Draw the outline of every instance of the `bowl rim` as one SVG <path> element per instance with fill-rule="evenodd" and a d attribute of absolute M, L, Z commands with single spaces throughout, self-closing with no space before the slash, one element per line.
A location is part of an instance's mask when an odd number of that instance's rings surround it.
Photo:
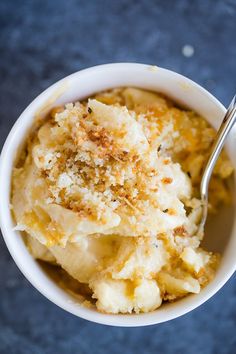
<path fill-rule="evenodd" d="M 158 320 L 158 315 L 148 318 L 147 314 L 117 315 L 106 315 L 102 314 L 97 311 L 92 314 L 84 310 L 81 305 L 80 309 L 72 304 L 67 303 L 61 299 L 56 299 L 44 289 L 43 285 L 39 284 L 30 274 L 31 271 L 24 266 L 24 261 L 22 261 L 14 248 L 11 240 L 11 236 L 15 231 L 9 229 L 5 222 L 5 216 L 9 218 L 10 212 L 10 202 L 9 193 L 5 191 L 2 182 L 0 185 L 0 193 L 3 197 L 3 202 L 0 203 L 0 225 L 5 242 L 9 251 L 17 266 L 24 275 L 37 290 L 52 302 L 65 310 L 77 316 L 90 321 L 106 325 L 115 326 L 131 327 L 151 325 L 168 321 L 188 313 L 205 302 L 219 290 L 233 274 L 236 268 L 236 261 L 234 266 L 221 280 L 218 285 L 206 292 L 201 298 L 196 296 L 194 301 L 189 301 L 189 304 L 185 306 L 185 310 L 174 310 L 172 315 L 169 315 L 166 319 Z M 34 117 L 33 114 L 31 119 L 27 118 L 29 111 L 41 100 L 52 92 L 63 83 L 70 80 L 87 73 L 91 74 L 96 71 L 106 71 L 107 69 L 122 70 L 129 68 L 131 70 L 149 70 L 153 65 L 134 63 L 112 63 L 99 65 L 84 69 L 71 74 L 59 80 L 38 95 L 26 108 L 15 122 L 8 135 L 3 146 L 0 158 L 0 181 L 4 181 L 4 176 L 12 172 L 12 166 L 14 159 L 13 152 L 14 138 L 21 128 L 29 121 L 33 121 Z M 173 76 L 180 80 L 184 81 L 206 95 L 208 99 L 214 103 L 224 115 L 226 109 L 216 98 L 200 85 L 185 76 L 170 70 L 158 67 L 158 72 L 159 70 L 164 74 Z M 139 321 L 135 322 L 136 318 L 142 316 L 144 320 L 140 323 Z M 192 294 L 187 297 L 192 299 Z M 8 198 L 5 196 L 8 193 Z M 11 165 L 11 172 L 9 167 Z"/>

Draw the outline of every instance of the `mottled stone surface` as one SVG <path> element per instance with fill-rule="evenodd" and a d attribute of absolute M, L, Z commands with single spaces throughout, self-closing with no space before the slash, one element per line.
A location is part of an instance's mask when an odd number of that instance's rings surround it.
<path fill-rule="evenodd" d="M 150 63 L 172 69 L 188 76 L 207 88 L 226 105 L 236 89 L 236 47 L 235 43 L 236 21 L 236 4 L 234 0 L 229 1 L 149 0 L 93 1 L 59 0 L 55 1 L 33 0 L 1 0 L 0 5 L 0 144 L 1 147 L 11 127 L 23 109 L 43 90 L 57 80 L 77 70 L 100 63 L 126 61 Z M 236 354 L 236 288 L 234 276 L 215 297 L 193 312 L 179 319 L 160 325 L 135 329 L 115 328 L 98 325 L 73 317 L 49 302 L 32 287 L 16 267 L 3 242 L 0 238 L 0 353 L 44 354 L 55 353 L 126 354 L 130 353 L 221 354 Z M 189 57 L 183 56 L 191 52 L 182 49 L 186 44 L 194 47 L 194 54 Z"/>

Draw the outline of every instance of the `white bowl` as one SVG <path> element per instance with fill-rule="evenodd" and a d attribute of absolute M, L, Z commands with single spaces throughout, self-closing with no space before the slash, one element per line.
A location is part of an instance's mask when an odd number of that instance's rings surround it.
<path fill-rule="evenodd" d="M 229 215 L 229 210 L 224 211 L 211 226 L 211 231 L 205 236 L 214 249 L 218 249 L 222 254 L 222 260 L 214 280 L 197 295 L 191 295 L 176 302 L 165 305 L 153 312 L 144 314 L 120 315 L 111 315 L 99 313 L 95 310 L 83 307 L 73 298 L 54 283 L 31 256 L 24 243 L 19 232 L 13 230 L 14 224 L 10 209 L 11 174 L 16 154 L 32 124 L 36 113 L 43 110 L 45 113 L 49 107 L 60 104 L 85 98 L 97 92 L 104 90 L 121 86 L 132 86 L 162 92 L 181 104 L 189 107 L 205 117 L 213 126 L 218 127 L 225 112 L 224 106 L 206 90 L 187 78 L 174 72 L 160 68 L 142 64 L 124 63 L 117 63 L 98 66 L 77 72 L 61 80 L 47 89 L 32 102 L 21 115 L 10 132 L 2 151 L 0 163 L 0 190 L 1 200 L 0 205 L 1 229 L 8 248 L 17 265 L 28 280 L 47 298 L 65 310 L 77 316 L 91 321 L 108 325 L 125 326 L 142 326 L 160 323 L 173 319 L 189 312 L 203 303 L 212 296 L 221 288 L 234 272 L 236 267 L 236 259 L 235 255 L 236 245 L 236 225 L 235 211 L 231 207 L 230 218 L 226 219 L 226 214 Z M 236 126 L 227 140 L 227 150 L 235 168 L 236 166 Z M 229 225 L 226 232 L 225 225 Z"/>

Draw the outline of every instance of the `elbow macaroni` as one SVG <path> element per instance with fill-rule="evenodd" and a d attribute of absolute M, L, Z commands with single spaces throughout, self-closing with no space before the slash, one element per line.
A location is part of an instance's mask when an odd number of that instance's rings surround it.
<path fill-rule="evenodd" d="M 110 313 L 148 312 L 158 308 L 164 300 L 172 301 L 189 293 L 196 293 L 211 280 L 218 262 L 218 256 L 203 250 L 199 247 L 200 241 L 195 234 L 200 214 L 200 204 L 197 198 L 201 171 L 209 147 L 215 135 L 214 131 L 204 119 L 193 112 L 180 109 L 171 101 L 158 94 L 133 88 L 124 88 L 105 92 L 83 102 L 70 103 L 53 111 L 28 142 L 26 158 L 14 168 L 13 176 L 12 205 L 18 229 L 27 232 L 27 246 L 34 257 L 60 266 L 77 281 L 89 285 L 99 311 Z M 232 172 L 232 167 L 224 152 L 215 170 L 212 183 L 217 185 L 219 193 L 211 195 L 211 210 L 217 209 L 218 203 L 229 201 L 229 192 L 224 181 Z"/>

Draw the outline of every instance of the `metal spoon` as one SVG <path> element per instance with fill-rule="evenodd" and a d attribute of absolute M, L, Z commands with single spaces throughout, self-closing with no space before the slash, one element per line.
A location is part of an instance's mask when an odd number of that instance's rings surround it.
<path fill-rule="evenodd" d="M 197 234 L 202 238 L 203 237 L 204 227 L 206 222 L 208 209 L 208 191 L 209 183 L 214 167 L 221 152 L 226 139 L 231 129 L 236 122 L 236 94 L 230 104 L 227 110 L 223 120 L 219 129 L 216 136 L 215 140 L 211 149 L 211 152 L 207 162 L 205 168 L 202 178 L 200 187 L 200 191 L 202 206 L 202 214 L 201 221 L 199 225 Z"/>

